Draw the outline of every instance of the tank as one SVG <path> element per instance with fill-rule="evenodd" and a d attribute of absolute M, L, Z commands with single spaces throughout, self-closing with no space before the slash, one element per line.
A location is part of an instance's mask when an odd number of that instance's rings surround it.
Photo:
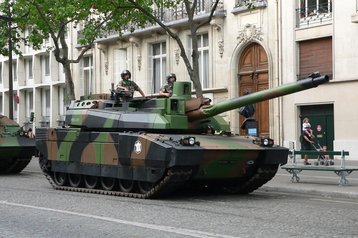
<path fill-rule="evenodd" d="M 210 105 L 210 99 L 192 98 L 191 82 L 175 82 L 173 96 L 169 98 L 158 97 L 144 98 L 137 98 L 127 101 L 121 96 L 121 91 L 110 94 L 92 95 L 92 99 L 74 100 L 66 111 L 65 126 L 57 128 L 37 128 L 36 145 L 39 152 L 40 166 L 51 185 L 56 189 L 142 198 L 153 198 L 168 195 L 180 187 L 185 188 L 194 187 L 234 193 L 246 194 L 255 190 L 273 178 L 279 166 L 287 162 L 288 149 L 275 144 L 273 140 L 267 137 L 239 136 L 231 133 L 229 125 L 220 114 L 250 104 L 255 103 L 312 88 L 329 81 L 329 76 L 313 75 L 303 80 Z"/>
<path fill-rule="evenodd" d="M 28 131 L 23 130 L 23 127 L 21 127 L 14 121 L 5 116 L 0 115 L 0 174 L 16 174 L 21 172 L 28 164 L 31 160 L 33 155 L 36 153 L 35 140 Z"/>

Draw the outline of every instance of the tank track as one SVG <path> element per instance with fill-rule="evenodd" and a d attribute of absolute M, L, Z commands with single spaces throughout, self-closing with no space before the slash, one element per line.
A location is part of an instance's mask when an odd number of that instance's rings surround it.
<path fill-rule="evenodd" d="M 30 162 L 32 158 L 32 157 L 28 158 L 14 158 L 12 159 L 8 162 L 6 161 L 2 163 L 0 161 L 0 174 L 16 174 L 21 172 Z"/>
<path fill-rule="evenodd" d="M 275 176 L 279 166 L 278 164 L 276 165 L 264 165 L 260 166 L 257 170 L 248 180 L 235 185 L 224 186 L 224 190 L 230 193 L 241 194 L 248 194 L 252 192 L 268 182 L 269 181 Z"/>
<path fill-rule="evenodd" d="M 145 193 L 140 193 L 117 191 L 110 191 L 99 189 L 92 189 L 79 187 L 63 186 L 59 186 L 54 182 L 52 177 L 51 172 L 48 171 L 48 167 L 40 161 L 40 166 L 44 175 L 54 189 L 75 192 L 90 193 L 107 195 L 145 199 L 162 197 L 168 195 L 172 192 L 177 188 L 181 186 L 191 177 L 192 173 L 192 169 L 186 168 L 175 168 L 169 169 L 164 177 L 151 189 Z"/>

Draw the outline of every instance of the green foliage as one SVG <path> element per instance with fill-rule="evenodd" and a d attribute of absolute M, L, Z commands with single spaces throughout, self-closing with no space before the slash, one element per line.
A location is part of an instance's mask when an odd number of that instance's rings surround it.
<path fill-rule="evenodd" d="M 144 26 L 148 20 L 142 13 L 135 9 L 125 0 L 63 0 L 59 1 L 47 0 L 17 0 L 12 7 L 19 15 L 26 14 L 26 17 L 16 19 L 16 24 L 21 32 L 29 31 L 24 40 L 26 44 L 30 44 L 35 49 L 42 49 L 44 40 L 51 39 L 53 43 L 53 47 L 46 50 L 52 50 L 57 61 L 63 65 L 66 76 L 66 89 L 70 99 L 75 99 L 72 77 L 70 74 L 70 64 L 79 62 L 85 52 L 91 48 L 95 40 L 107 33 L 106 32 L 114 30 L 120 32 L 126 29 L 130 22 L 135 22 L 137 26 Z M 82 46 L 77 57 L 71 59 L 69 53 L 69 47 L 66 40 L 68 30 L 78 30 L 78 43 Z M 0 27 L 0 33 L 4 33 L 0 37 L 0 46 L 6 45 L 6 39 L 5 35 L 6 27 Z"/>
<path fill-rule="evenodd" d="M 16 23 L 18 19 L 20 19 L 26 16 L 22 13 L 24 12 L 14 9 L 14 3 L 7 0 L 0 3 L 0 54 L 5 56 L 9 56 L 9 38 L 11 38 L 12 46 L 12 51 L 16 54 L 21 55 L 20 47 L 21 43 L 24 39 L 23 38 L 18 30 L 18 27 Z M 11 23 L 9 26 L 9 21 Z"/>

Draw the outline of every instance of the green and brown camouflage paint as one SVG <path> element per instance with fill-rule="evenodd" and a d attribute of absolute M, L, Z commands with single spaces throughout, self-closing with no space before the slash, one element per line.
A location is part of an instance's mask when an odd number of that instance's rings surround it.
<path fill-rule="evenodd" d="M 261 186 L 274 176 L 279 165 L 287 162 L 288 149 L 275 145 L 268 147 L 258 142 L 258 138 L 232 135 L 229 131 L 229 125 L 217 114 L 245 105 L 281 96 L 311 88 L 328 81 L 328 76 L 309 78 L 301 81 L 226 101 L 215 105 L 208 105 L 207 100 L 191 99 L 191 88 L 189 82 L 175 82 L 173 96 L 169 98 L 139 98 L 129 102 L 113 100 L 109 100 L 107 96 L 100 96 L 101 99 L 94 99 L 73 102 L 66 113 L 66 128 L 37 128 L 36 144 L 40 155 L 41 166 L 55 188 L 66 186 L 67 179 L 77 179 L 76 187 L 83 177 L 88 188 L 92 188 L 94 179 L 119 182 L 121 195 L 140 193 L 146 198 L 151 197 L 169 188 L 185 182 L 207 186 L 214 185 L 224 189 L 241 193 L 249 193 Z M 183 142 L 183 138 L 195 138 L 195 143 L 190 145 Z M 207 132 L 209 126 L 218 132 L 213 134 Z M 138 183 L 139 191 L 130 185 Z"/>
<path fill-rule="evenodd" d="M 15 121 L 11 120 L 7 116 L 0 115 L 0 174 L 13 174 L 21 172 L 27 165 L 30 161 L 33 155 L 35 155 L 36 150 L 35 145 L 35 139 L 27 137 L 26 133 L 22 129 Z"/>

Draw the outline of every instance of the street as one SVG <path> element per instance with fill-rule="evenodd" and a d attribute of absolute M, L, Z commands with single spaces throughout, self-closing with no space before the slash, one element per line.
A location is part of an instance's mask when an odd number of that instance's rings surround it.
<path fill-rule="evenodd" d="M 54 190 L 42 174 L 37 164 L 37 160 L 33 159 L 29 166 L 19 175 L 0 176 L 0 237 L 98 237 L 294 237 L 358 237 L 358 201 L 346 198 L 333 198 L 314 195 L 287 193 L 259 190 L 249 195 L 201 194 L 192 191 L 173 195 L 165 199 L 145 200 L 84 193 L 78 193 Z"/>

